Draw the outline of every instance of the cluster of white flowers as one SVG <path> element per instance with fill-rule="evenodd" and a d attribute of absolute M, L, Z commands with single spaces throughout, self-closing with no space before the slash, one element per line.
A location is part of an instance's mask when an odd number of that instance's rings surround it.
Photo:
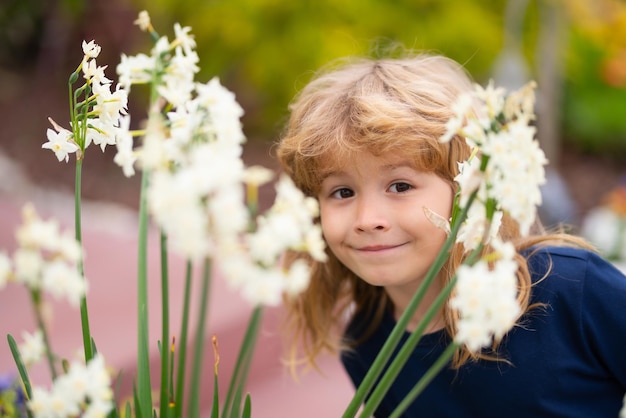
<path fill-rule="evenodd" d="M 494 205 L 488 210 L 495 214 L 501 211 L 506 212 L 518 222 L 521 233 L 526 235 L 535 220 L 538 206 L 541 202 L 540 186 L 545 183 L 545 172 L 546 158 L 534 136 L 535 128 L 529 124 L 534 117 L 534 83 L 531 82 L 519 90 L 506 95 L 503 88 L 494 88 L 491 83 L 485 88 L 476 85 L 475 91 L 461 96 L 455 106 L 455 116 L 447 123 L 448 130 L 441 140 L 448 141 L 455 135 L 462 135 L 477 153 L 467 161 L 460 163 L 460 173 L 456 180 L 461 190 L 460 206 L 464 207 L 469 196 L 478 189 L 476 208 L 472 208 L 467 221 L 459 235 L 459 240 L 469 249 L 474 249 L 480 243 L 487 243 L 498 231 L 501 214 L 487 219 L 488 205 Z"/>
<path fill-rule="evenodd" d="M 39 362 L 45 353 L 45 343 L 43 333 L 39 328 L 32 334 L 26 331 L 21 332 L 23 341 L 18 348 L 23 362 L 27 367 Z"/>
<path fill-rule="evenodd" d="M 227 240 L 218 250 L 220 263 L 233 285 L 240 287 L 245 298 L 254 304 L 275 305 L 280 303 L 282 295 L 286 294 L 290 296 L 296 295 L 308 287 L 310 273 L 308 265 L 304 260 L 295 261 L 288 269 L 276 268 L 282 255 L 286 250 L 305 251 L 318 261 L 326 261 L 325 245 L 320 226 L 312 221 L 320 214 L 317 200 L 305 196 L 293 183 L 289 177 L 282 175 L 276 185 L 277 196 L 273 206 L 262 216 L 257 219 L 258 229 L 245 235 L 242 241 Z"/>
<path fill-rule="evenodd" d="M 78 69 L 82 69 L 85 84 L 76 91 L 84 92 L 84 101 L 76 103 L 73 102 L 72 111 L 71 131 L 62 127 L 50 119 L 54 129 L 47 129 L 48 142 L 44 143 L 42 147 L 53 151 L 59 161 L 69 161 L 69 153 L 80 152 L 78 159 L 82 158 L 82 154 L 92 142 L 104 151 L 107 145 L 116 145 L 119 137 L 125 135 L 121 119 L 127 112 L 128 97 L 127 92 L 118 84 L 113 92 L 111 89 L 112 81 L 106 77 L 104 71 L 107 66 L 97 66 L 96 59 L 102 49 L 93 40 L 88 43 L 83 41 L 82 45 L 84 56 Z"/>
<path fill-rule="evenodd" d="M 306 250 L 318 259 L 325 256 L 321 230 L 310 220 L 318 215 L 316 202 L 306 198 L 286 179 L 279 180 L 275 205 L 265 217 L 259 217 L 259 228 L 250 232 L 252 221 L 245 197 L 245 186 L 258 187 L 260 182 L 251 177 L 241 158 L 245 139 L 240 120 L 244 112 L 234 94 L 221 85 L 216 77 L 205 83 L 194 82 L 198 59 L 190 29 L 175 25 L 175 39 L 171 42 L 165 37 L 160 37 L 150 55 L 124 56 L 117 69 L 121 83 L 127 91 L 136 83 L 154 83 L 160 98 L 150 115 L 142 145 L 133 148 L 131 134 L 124 136 L 130 141 L 127 149 L 118 144 L 117 162 L 128 176 L 133 174 L 135 160 L 150 176 L 147 197 L 149 212 L 167 235 L 175 251 L 191 260 L 209 256 L 218 257 L 230 282 L 241 287 L 244 295 L 254 303 L 275 304 L 280 300 L 280 292 L 292 293 L 306 285 L 307 268 L 297 262 L 287 273 L 278 267 L 280 254 L 289 249 Z M 143 11 L 137 22 L 142 28 L 149 29 L 149 16 Z M 164 115 L 161 111 L 166 106 L 168 110 Z"/>
<path fill-rule="evenodd" d="M 491 343 L 493 338 L 499 339 L 513 326 L 520 313 L 520 307 L 516 300 L 517 292 L 517 283 L 516 274 L 518 267 L 514 260 L 515 248 L 511 243 L 502 243 L 498 239 L 494 239 L 492 244 L 495 251 L 490 256 L 494 258 L 492 267 L 484 258 L 472 266 L 462 265 L 457 272 L 458 277 L 454 295 L 450 301 L 450 306 L 458 311 L 460 318 L 455 339 L 459 344 L 464 344 L 470 351 L 477 351 Z"/>
<path fill-rule="evenodd" d="M 12 281 L 23 284 L 33 291 L 45 291 L 60 299 L 64 298 L 68 300 L 70 304 L 77 307 L 87 290 L 87 281 L 78 273 L 77 264 L 82 256 L 81 247 L 74 237 L 66 232 L 61 232 L 57 220 L 42 220 L 30 203 L 23 207 L 23 224 L 17 229 L 16 236 L 18 247 L 10 258 L 6 253 L 0 253 L 0 289 L 4 287 L 8 281 Z"/>
<path fill-rule="evenodd" d="M 476 249 L 481 245 L 491 245 L 493 252 L 472 265 L 461 265 L 457 272 L 457 283 L 450 304 L 451 308 L 457 310 L 460 319 L 455 340 L 472 351 L 477 351 L 503 336 L 514 324 L 521 312 L 517 299 L 517 264 L 514 259 L 515 249 L 511 243 L 502 243 L 498 236 L 503 214 L 508 213 L 519 225 L 521 234 L 526 235 L 535 220 L 537 207 L 541 202 L 540 186 L 545 183 L 544 165 L 548 162 L 534 137 L 535 131 L 530 122 L 534 119 L 534 83 L 531 82 L 519 90 L 507 95 L 503 88 L 495 88 L 491 82 L 485 89 L 478 85 L 473 92 L 462 95 L 452 108 L 455 114 L 447 124 L 447 131 L 440 140 L 446 142 L 456 135 L 463 136 L 473 152 L 469 159 L 458 164 L 460 173 L 455 179 L 460 189 L 459 208 L 467 208 L 470 196 L 476 192 L 476 198 L 472 202 L 465 219 L 455 239 L 468 251 Z"/>
<path fill-rule="evenodd" d="M 30 410 L 35 418 L 51 418 L 80 416 L 84 418 L 95 418 L 105 417 L 114 408 L 113 393 L 110 387 L 111 380 L 106 368 L 102 355 L 97 354 L 85 365 L 84 361 L 72 362 L 66 374 L 59 376 L 54 382 L 50 391 L 38 386 L 33 387 L 32 397 L 28 402 Z"/>

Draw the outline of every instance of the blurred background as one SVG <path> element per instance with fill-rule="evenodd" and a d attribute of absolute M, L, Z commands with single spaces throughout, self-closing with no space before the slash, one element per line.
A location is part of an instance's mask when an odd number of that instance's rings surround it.
<path fill-rule="evenodd" d="M 41 149 L 50 117 L 67 126 L 67 78 L 82 59 L 81 41 L 94 39 L 103 49 L 97 64 L 108 65 L 105 75 L 116 80 L 115 69 L 122 53 L 130 55 L 150 50 L 150 39 L 132 23 L 140 10 L 147 10 L 158 33 L 172 37 L 174 22 L 191 27 L 197 43 L 201 70 L 198 79 L 206 82 L 215 75 L 235 94 L 246 113 L 242 121 L 247 138 L 244 161 L 277 169 L 271 145 L 279 137 L 292 96 L 308 81 L 314 71 L 331 60 L 348 55 L 394 55 L 393 45 L 439 53 L 459 61 L 482 84 L 493 78 L 497 84 L 513 89 L 532 79 L 538 82 L 537 134 L 550 162 L 541 216 L 547 227 L 564 223 L 578 231 L 588 212 L 603 203 L 607 194 L 619 187 L 626 172 L 626 2 L 619 0 L 303 0 L 0 0 L 0 199 L 5 211 L 2 246 L 11 249 L 13 221 L 19 220 L 19 203 L 37 195 L 45 213 L 67 212 L 70 221 L 72 206 L 50 203 L 72 193 L 74 181 L 73 164 L 58 163 L 49 151 Z M 122 217 L 131 224 L 138 201 L 139 176 L 127 179 L 112 161 L 115 149 L 89 148 L 83 168 L 83 197 L 99 208 L 93 220 L 93 244 L 108 248 L 132 245 L 132 251 L 120 251 L 116 264 L 124 265 L 123 256 L 134 257 L 134 244 L 122 234 L 135 229 L 110 227 Z M 301 382 L 297 392 L 316 398 L 336 395 L 343 406 L 350 386 L 336 367 L 336 359 L 329 359 L 329 380 Z M 130 112 L 137 123 L 145 113 L 146 93 L 136 88 L 131 95 Z M 8 297 L 0 295 L 0 328 L 4 331 L 20 314 L 8 310 Z M 134 281 L 108 282 L 96 286 L 127 286 L 114 289 L 117 293 L 132 296 Z M 10 369 L 4 346 L 0 348 L 0 373 Z M 110 266 L 105 263 L 91 275 L 102 277 Z M 264 188 L 263 201 L 271 202 L 272 188 Z M 256 384 L 266 388 L 267 399 L 273 399 L 270 383 Z M 275 387 L 293 391 L 292 386 L 283 380 Z M 277 359 L 280 344 L 265 354 Z M 333 416 L 332 412 L 314 411 L 311 416 Z M 102 301 L 102 310 L 110 309 L 111 303 Z M 92 291 L 90 298 L 97 299 L 99 293 Z"/>

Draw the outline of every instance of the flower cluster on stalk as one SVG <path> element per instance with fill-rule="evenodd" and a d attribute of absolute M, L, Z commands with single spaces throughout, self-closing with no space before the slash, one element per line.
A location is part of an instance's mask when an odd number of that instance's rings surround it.
<path fill-rule="evenodd" d="M 102 355 L 98 354 L 88 362 L 80 361 L 72 362 L 66 373 L 55 379 L 50 390 L 37 386 L 33 387 L 32 396 L 28 403 L 29 408 L 36 417 L 41 418 L 73 417 L 92 418 L 105 417 L 113 408 L 113 392 L 111 388 L 111 380 L 107 371 Z"/>
<path fill-rule="evenodd" d="M 41 219 L 32 205 L 28 204 L 22 210 L 23 222 L 16 231 L 16 239 L 18 247 L 11 256 L 5 253 L 0 253 L 0 290 L 10 281 L 25 285 L 32 292 L 45 292 L 59 299 L 65 299 L 76 308 L 87 290 L 87 283 L 79 273 L 76 267 L 82 256 L 82 248 L 72 234 L 61 231 L 59 223 L 55 219 L 47 220 Z"/>
<path fill-rule="evenodd" d="M 530 124 L 534 118 L 534 91 L 535 83 L 531 82 L 522 88 L 507 95 L 503 88 L 494 88 L 492 82 L 485 88 L 477 85 L 474 91 L 461 96 L 454 106 L 455 115 L 447 124 L 447 131 L 440 140 L 446 142 L 456 135 L 462 136 L 473 150 L 472 156 L 466 161 L 459 163 L 460 174 L 454 179 L 459 184 L 460 193 L 457 203 L 459 210 L 467 209 L 467 218 L 463 221 L 455 241 L 461 243 L 468 252 L 490 245 L 491 253 L 474 263 L 460 266 L 457 272 L 457 284 L 449 305 L 458 312 L 460 318 L 455 340 L 473 352 L 491 344 L 493 338 L 499 339 L 513 326 L 521 312 L 517 300 L 517 264 L 513 259 L 515 252 L 512 243 L 504 243 L 497 237 L 504 212 L 517 222 L 522 235 L 526 235 L 535 221 L 538 206 L 541 202 L 540 186 L 545 183 L 545 165 L 547 161 L 535 138 L 535 128 Z"/>
<path fill-rule="evenodd" d="M 70 104 L 71 112 L 70 129 L 64 128 L 53 120 L 49 119 L 54 129 L 47 129 L 48 142 L 42 144 L 42 148 L 52 150 L 59 161 L 69 161 L 69 153 L 77 153 L 77 158 L 81 160 L 86 149 L 91 143 L 100 146 L 103 152 L 107 145 L 117 145 L 119 137 L 123 135 L 122 117 L 127 114 L 128 94 L 119 84 L 112 91 L 112 81 L 105 76 L 106 66 L 98 66 L 96 60 L 102 48 L 93 41 L 87 42 L 83 41 L 82 46 L 84 56 L 80 65 L 70 77 Z M 81 70 L 85 81 L 83 85 L 74 91 L 71 86 L 79 80 Z"/>
<path fill-rule="evenodd" d="M 220 260 L 220 266 L 231 284 L 241 289 L 244 296 L 256 304 L 278 304 L 283 293 L 296 293 L 307 285 L 308 269 L 304 263 L 295 263 L 287 272 L 278 266 L 280 255 L 287 249 L 308 251 L 317 259 L 325 259 L 320 228 L 311 220 L 318 215 L 317 202 L 307 198 L 285 177 L 277 181 L 277 196 L 273 207 L 265 214 L 256 218 L 256 193 L 246 193 L 246 189 L 256 189 L 270 177 L 261 182 L 250 180 L 250 168 L 245 168 L 241 158 L 245 139 L 240 120 L 244 113 L 232 92 L 222 86 L 218 77 L 204 83 L 194 81 L 198 59 L 190 27 L 174 26 L 175 38 L 171 41 L 152 32 L 156 42 L 150 55 L 123 56 L 117 69 L 121 83 L 127 91 L 134 84 L 150 83 L 158 99 L 154 101 L 159 107 L 151 109 L 142 144 L 131 151 L 134 158 L 123 158 L 129 151 L 118 145 L 117 161 L 128 175 L 133 173 L 135 163 L 150 175 L 147 198 L 150 213 L 169 238 L 175 251 L 189 259 L 214 257 Z M 152 31 L 148 14 L 142 14 L 136 23 L 143 29 Z M 132 135 L 123 136 L 132 140 Z"/>

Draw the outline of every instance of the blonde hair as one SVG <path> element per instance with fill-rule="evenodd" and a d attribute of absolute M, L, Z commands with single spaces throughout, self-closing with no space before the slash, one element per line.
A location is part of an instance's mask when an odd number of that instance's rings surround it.
<path fill-rule="evenodd" d="M 284 170 L 306 194 L 316 197 L 325 174 L 351 160 L 355 154 L 364 151 L 377 155 L 394 152 L 411 159 L 420 169 L 434 172 L 454 187 L 454 178 L 458 173 L 458 162 L 466 160 L 471 151 L 463 138 L 457 137 L 445 144 L 438 141 L 446 130 L 446 123 L 453 116 L 452 105 L 460 94 L 473 88 L 471 78 L 459 64 L 442 56 L 421 54 L 399 59 L 378 59 L 354 58 L 329 67 L 317 75 L 296 97 L 290 106 L 291 116 L 277 148 L 277 155 Z M 314 366 L 316 357 L 323 351 L 335 352 L 344 347 L 341 339 L 347 316 L 366 312 L 373 313 L 373 319 L 367 326 L 364 338 L 375 330 L 391 303 L 382 287 L 371 286 L 347 269 L 328 249 L 329 262 L 325 263 L 310 262 L 312 275 L 309 288 L 296 298 L 286 300 L 287 324 L 294 336 L 289 359 L 292 366 L 302 363 Z M 520 269 L 518 273 L 518 298 L 524 312 L 529 308 L 531 280 L 526 264 L 520 255 Z M 516 223 L 505 216 L 501 233 L 504 239 L 517 240 L 519 249 L 531 245 L 521 241 Z M 443 269 L 444 280 L 449 280 L 463 260 L 463 250 L 456 246 Z M 453 366 L 458 367 L 469 360 L 482 357 L 461 347 L 453 360 Z M 444 313 L 445 329 L 454 336 L 457 319 L 454 312 L 446 307 Z M 291 262 L 299 255 L 291 254 L 286 261 Z M 543 239 L 533 239 L 533 245 Z M 298 359 L 302 350 L 304 358 Z"/>

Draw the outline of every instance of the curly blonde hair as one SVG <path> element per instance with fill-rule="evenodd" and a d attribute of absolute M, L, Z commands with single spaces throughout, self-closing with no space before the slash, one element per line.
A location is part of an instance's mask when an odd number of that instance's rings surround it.
<path fill-rule="evenodd" d="M 464 138 L 456 136 L 448 144 L 438 141 L 446 130 L 446 123 L 453 115 L 452 106 L 460 94 L 473 89 L 473 83 L 465 70 L 454 61 L 439 55 L 418 54 L 399 59 L 377 59 L 353 58 L 328 67 L 319 73 L 296 97 L 290 107 L 290 118 L 277 148 L 277 155 L 284 170 L 306 194 L 316 197 L 325 174 L 349 162 L 357 153 L 365 151 L 378 156 L 392 151 L 411 159 L 419 169 L 433 172 L 455 187 L 454 179 L 458 173 L 458 163 L 467 159 L 471 151 Z M 347 320 L 361 312 L 374 312 L 373 319 L 367 328 L 365 337 L 376 329 L 391 303 L 383 288 L 370 285 L 355 275 L 327 249 L 329 260 L 326 264 L 310 261 L 312 272 L 310 287 L 296 298 L 286 299 L 287 324 L 294 336 L 289 361 L 293 367 L 303 363 L 313 366 L 318 355 L 324 351 L 334 352 L 343 348 L 342 335 Z M 520 249 L 545 241 L 545 236 L 522 240 L 516 223 L 505 215 L 500 233 L 503 239 L 514 241 Z M 529 310 L 531 279 L 524 259 L 519 255 L 518 299 L 523 311 Z M 445 280 L 450 280 L 463 259 L 463 250 L 456 245 L 442 271 Z M 453 360 L 452 365 L 457 368 L 469 360 L 485 357 L 460 347 Z M 444 309 L 445 328 L 450 335 L 454 335 L 458 318 L 446 305 Z M 286 262 L 291 262 L 302 255 L 290 254 Z M 552 234 L 551 239 L 563 238 Z"/>

